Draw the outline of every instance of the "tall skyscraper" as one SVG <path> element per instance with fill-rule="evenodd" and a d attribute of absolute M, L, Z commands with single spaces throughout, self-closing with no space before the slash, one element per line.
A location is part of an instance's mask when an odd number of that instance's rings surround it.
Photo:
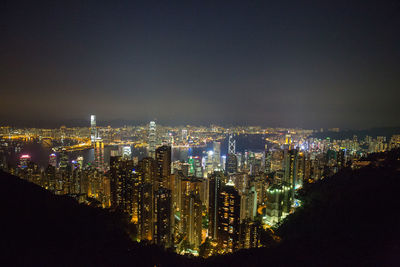
<path fill-rule="evenodd" d="M 226 165 L 225 170 L 228 175 L 236 173 L 238 168 L 238 160 L 236 154 L 236 140 L 233 139 L 233 135 L 232 134 L 229 136 L 228 145 L 228 153 Z"/>
<path fill-rule="evenodd" d="M 228 146 L 228 154 L 235 154 L 236 152 L 236 141 L 237 140 L 233 139 L 233 135 L 231 134 L 229 135 Z"/>
<path fill-rule="evenodd" d="M 167 248 L 171 246 L 172 230 L 171 211 L 172 213 L 172 201 L 171 190 L 164 188 L 160 187 L 155 193 L 154 202 L 154 219 L 155 217 L 154 226 L 154 233 L 153 231 L 154 238 L 154 242 L 157 244 Z"/>
<path fill-rule="evenodd" d="M 59 165 L 60 169 L 66 169 L 69 163 L 69 160 L 67 152 L 64 147 L 59 154 L 60 156 L 60 161 Z"/>
<path fill-rule="evenodd" d="M 202 185 L 202 180 L 199 178 L 181 178 L 180 181 L 180 201 L 179 199 L 180 207 L 180 213 L 179 228 L 180 232 L 185 234 L 188 242 L 195 247 L 198 248 L 201 242 L 202 216 L 202 202 L 200 198 L 201 191 Z"/>
<path fill-rule="evenodd" d="M 140 187 L 139 185 L 138 202 L 138 235 L 140 240 L 153 240 L 154 222 L 154 194 L 156 179 L 156 171 L 157 173 L 156 163 L 154 159 L 150 157 L 146 157 L 139 161 L 137 170 L 139 177 Z"/>
<path fill-rule="evenodd" d="M 294 197 L 296 185 L 298 183 L 297 178 L 298 151 L 295 149 L 290 149 L 292 150 L 285 149 L 284 154 L 284 174 L 283 181 L 291 188 L 290 192 L 291 193 L 286 195 L 284 202 L 285 202 L 285 208 L 284 212 L 289 212 L 290 210 L 291 205 L 294 199 Z"/>
<path fill-rule="evenodd" d="M 57 166 L 57 158 L 56 154 L 52 153 L 51 155 L 50 153 L 49 160 L 49 165 L 50 165 L 56 168 Z"/>
<path fill-rule="evenodd" d="M 238 161 L 236 155 L 234 154 L 228 154 L 226 165 L 226 173 L 229 175 L 231 175 L 237 172 L 238 165 Z"/>
<path fill-rule="evenodd" d="M 254 220 L 256 215 L 257 207 L 257 193 L 254 186 L 251 187 L 246 189 L 244 193 L 242 194 L 241 199 L 241 214 L 240 218 L 241 222 L 245 220 L 255 221 Z"/>
<path fill-rule="evenodd" d="M 98 138 L 97 138 L 94 143 L 94 148 L 95 162 L 95 166 L 98 171 L 103 172 L 105 171 L 104 154 L 104 143 L 102 139 Z"/>
<path fill-rule="evenodd" d="M 149 125 L 149 157 L 151 157 L 155 159 L 156 141 L 156 123 L 153 121 L 151 121 Z"/>
<path fill-rule="evenodd" d="M 222 143 L 214 141 L 216 142 L 213 142 L 213 166 L 214 170 L 216 169 L 220 169 L 221 167 L 221 144 Z"/>
<path fill-rule="evenodd" d="M 271 150 L 270 152 L 267 144 L 265 145 L 264 158 L 264 169 L 267 174 L 271 172 L 271 166 L 272 154 Z"/>
<path fill-rule="evenodd" d="M 144 183 L 139 186 L 138 205 L 138 236 L 140 240 L 146 240 L 150 241 L 153 240 L 153 211 L 154 207 L 153 198 L 153 189 L 152 184 L 148 183 Z"/>
<path fill-rule="evenodd" d="M 91 140 L 92 144 L 94 144 L 96 140 L 97 136 L 96 115 L 91 115 L 91 126 L 90 130 L 91 134 Z"/>
<path fill-rule="evenodd" d="M 230 181 L 222 188 L 220 193 L 218 197 L 218 244 L 221 250 L 227 253 L 231 253 L 235 251 L 239 248 L 240 219 L 240 214 L 241 198 L 238 192 L 234 187 L 234 184 Z"/>
<path fill-rule="evenodd" d="M 157 174 L 158 184 L 156 184 L 156 189 L 161 186 L 162 187 L 169 189 L 171 189 L 170 185 L 171 167 L 171 147 L 169 146 L 163 145 L 165 146 L 158 147 L 156 150 L 155 155 L 156 153 Z"/>
<path fill-rule="evenodd" d="M 209 237 L 215 240 L 217 240 L 218 230 L 217 232 L 218 216 L 218 197 L 221 189 L 223 176 L 222 172 L 214 172 L 209 178 L 209 206 L 208 210 L 209 220 Z"/>
<path fill-rule="evenodd" d="M 290 206 L 288 206 L 287 200 L 291 193 L 291 187 L 285 182 L 279 182 L 274 184 L 273 184 L 268 188 L 266 192 L 267 196 L 266 209 L 266 214 L 264 220 L 267 224 L 272 226 L 280 221 L 289 214 L 289 210 Z"/>
<path fill-rule="evenodd" d="M 110 177 L 111 199 L 111 204 L 112 208 L 123 211 L 123 212 L 128 213 L 130 217 L 134 216 L 134 203 L 138 201 L 134 201 L 135 197 L 134 191 L 135 181 L 137 178 L 132 170 L 134 169 L 133 162 L 132 160 L 124 160 L 122 157 L 119 156 L 115 157 L 110 157 Z M 134 217 L 137 217 L 136 213 Z"/>

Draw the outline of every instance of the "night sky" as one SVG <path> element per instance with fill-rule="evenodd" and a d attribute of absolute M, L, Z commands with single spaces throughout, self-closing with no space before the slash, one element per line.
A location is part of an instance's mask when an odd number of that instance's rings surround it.
<path fill-rule="evenodd" d="M 161 124 L 204 124 L 214 123 L 317 128 L 321 127 L 366 128 L 376 126 L 399 126 L 400 111 L 400 1 L 281 1 L 112 1 L 3 1 L 0 6 L 0 125 L 8 124 L 44 127 L 79 124 L 88 124 L 90 114 L 95 114 L 103 125 L 131 122 L 146 122 L 154 118 Z"/>

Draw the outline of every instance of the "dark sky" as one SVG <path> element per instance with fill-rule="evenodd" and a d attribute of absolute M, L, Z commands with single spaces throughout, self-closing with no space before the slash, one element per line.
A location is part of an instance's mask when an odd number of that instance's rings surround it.
<path fill-rule="evenodd" d="M 400 106 L 400 1 L 337 1 L 161 1 L 3 1 L 0 5 L 0 124 L 40 126 L 87 123 L 92 112 L 104 123 L 123 121 L 141 122 L 156 119 L 162 124 L 206 124 L 213 123 L 273 126 L 362 128 L 399 125 Z"/>

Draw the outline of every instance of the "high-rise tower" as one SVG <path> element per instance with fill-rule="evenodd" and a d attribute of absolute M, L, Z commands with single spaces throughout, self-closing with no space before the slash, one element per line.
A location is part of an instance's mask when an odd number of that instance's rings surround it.
<path fill-rule="evenodd" d="M 219 142 L 213 142 L 213 168 L 214 170 L 218 168 L 220 168 L 221 162 L 221 143 Z"/>
<path fill-rule="evenodd" d="M 229 135 L 228 148 L 228 154 L 235 154 L 236 152 L 236 141 L 237 140 L 233 139 L 233 135 L 231 134 Z"/>
<path fill-rule="evenodd" d="M 91 126 L 90 130 L 91 134 L 91 140 L 92 144 L 94 144 L 96 140 L 97 136 L 96 115 L 91 115 Z"/>
<path fill-rule="evenodd" d="M 170 189 L 170 185 L 171 165 L 171 147 L 165 145 L 160 147 L 159 146 L 156 150 L 156 154 L 157 174 L 157 181 L 156 188 L 157 190 L 159 186 Z"/>
<path fill-rule="evenodd" d="M 218 242 L 220 249 L 227 253 L 231 253 L 239 248 L 240 214 L 241 199 L 238 191 L 234 188 L 234 184 L 232 182 L 228 182 L 225 186 L 221 188 L 221 192 L 218 196 L 218 223 L 217 221 L 218 229 Z"/>
<path fill-rule="evenodd" d="M 218 196 L 219 196 L 222 184 L 223 174 L 220 172 L 215 172 L 210 176 L 209 181 L 209 207 L 208 211 L 209 219 L 209 237 L 215 240 L 217 240 L 217 236 L 218 212 Z"/>
<path fill-rule="evenodd" d="M 149 125 L 149 156 L 155 159 L 156 141 L 156 125 L 155 121 L 151 121 Z"/>

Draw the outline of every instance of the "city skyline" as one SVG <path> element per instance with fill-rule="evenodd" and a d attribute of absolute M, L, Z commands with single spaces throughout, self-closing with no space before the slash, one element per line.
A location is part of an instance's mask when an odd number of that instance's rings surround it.
<path fill-rule="evenodd" d="M 234 1 L 213 3 L 144 3 L 125 1 L 114 3 L 104 2 L 60 2 L 44 1 L 40 4 L 24 2 L 5 1 L 0 12 L 0 21 L 3 31 L 0 47 L 0 87 L 2 92 L 0 100 L 0 123 L 21 126 L 58 127 L 64 124 L 84 124 L 83 118 L 92 112 L 109 123 L 121 121 L 144 122 L 157 119 L 164 124 L 233 124 L 312 128 L 360 128 L 398 126 L 397 118 L 400 114 L 396 104 L 399 97 L 400 73 L 400 38 L 397 32 L 400 24 L 398 3 L 386 1 L 330 1 L 322 3 L 257 1 L 251 2 Z"/>

